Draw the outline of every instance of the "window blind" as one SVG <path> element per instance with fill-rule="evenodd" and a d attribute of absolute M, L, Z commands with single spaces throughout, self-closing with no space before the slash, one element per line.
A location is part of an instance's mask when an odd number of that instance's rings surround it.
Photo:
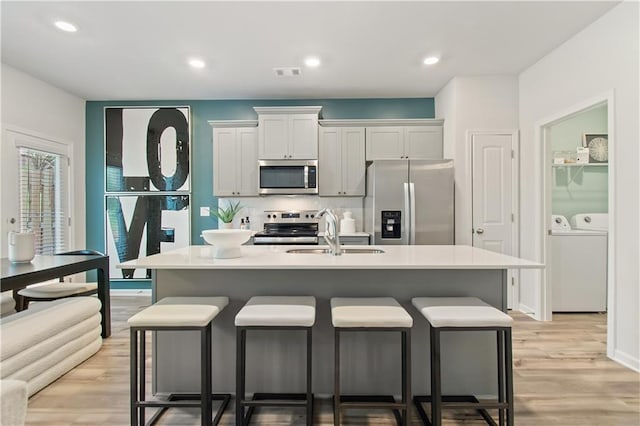
<path fill-rule="evenodd" d="M 53 254 L 66 250 L 68 233 L 68 159 L 63 155 L 21 147 L 19 151 L 20 163 L 19 167 L 20 203 L 20 227 L 23 232 L 30 231 L 35 234 L 35 248 L 36 254 Z"/>

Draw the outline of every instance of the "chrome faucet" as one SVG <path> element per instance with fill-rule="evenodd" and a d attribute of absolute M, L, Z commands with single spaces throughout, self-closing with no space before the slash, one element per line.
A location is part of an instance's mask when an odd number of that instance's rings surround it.
<path fill-rule="evenodd" d="M 326 214 L 326 220 L 327 224 L 324 235 L 325 240 L 329 246 L 331 255 L 336 256 L 341 255 L 341 248 L 338 231 L 338 223 L 337 218 L 333 212 L 329 208 L 325 208 L 318 211 L 315 215 L 319 218 Z"/>

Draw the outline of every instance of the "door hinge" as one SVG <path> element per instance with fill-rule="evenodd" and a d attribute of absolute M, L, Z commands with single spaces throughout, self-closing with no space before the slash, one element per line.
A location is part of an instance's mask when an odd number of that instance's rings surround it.
<path fill-rule="evenodd" d="M 71 224 L 71 217 L 68 217 L 68 225 L 70 228 Z"/>
<path fill-rule="evenodd" d="M 515 222 L 515 217 L 513 213 L 511 215 L 511 222 Z"/>
<path fill-rule="evenodd" d="M 515 152 L 512 148 L 511 153 L 511 158 L 514 159 L 515 157 Z"/>
<path fill-rule="evenodd" d="M 513 276 L 511 279 L 511 285 L 514 286 L 515 286 L 515 279 Z"/>

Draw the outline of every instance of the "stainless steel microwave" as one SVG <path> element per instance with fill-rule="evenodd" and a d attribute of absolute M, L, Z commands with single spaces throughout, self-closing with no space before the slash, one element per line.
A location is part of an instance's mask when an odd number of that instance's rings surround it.
<path fill-rule="evenodd" d="M 263 195 L 274 194 L 283 194 L 287 195 L 304 194 L 318 194 L 317 160 L 259 160 L 259 194 Z"/>

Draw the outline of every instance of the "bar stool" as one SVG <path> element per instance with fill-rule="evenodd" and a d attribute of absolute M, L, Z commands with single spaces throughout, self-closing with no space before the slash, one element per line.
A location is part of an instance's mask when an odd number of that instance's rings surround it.
<path fill-rule="evenodd" d="M 312 327 L 315 322 L 315 298 L 311 296 L 255 296 L 250 299 L 238 313 L 235 318 L 237 342 L 236 361 L 236 426 L 248 425 L 256 407 L 270 406 L 306 407 L 307 426 L 313 425 L 312 365 Z M 254 393 L 251 400 L 245 400 L 246 368 L 246 339 L 248 330 L 264 331 L 269 330 L 297 330 L 306 332 L 306 393 Z M 249 407 L 247 411 L 245 416 L 245 407 Z"/>
<path fill-rule="evenodd" d="M 130 382 L 131 426 L 145 425 L 145 409 L 149 407 L 160 407 L 147 424 L 152 426 L 170 407 L 201 407 L 201 424 L 206 426 L 217 425 L 230 399 L 231 394 L 212 394 L 211 335 L 212 321 L 228 303 L 228 297 L 167 297 L 133 316 L 128 321 L 130 328 Z M 145 331 L 170 331 L 196 330 L 200 332 L 201 356 L 201 393 L 171 393 L 167 401 L 145 400 Z M 212 400 L 223 401 L 212 422 Z"/>
<path fill-rule="evenodd" d="M 461 408 L 477 410 L 488 424 L 497 425 L 486 409 L 498 409 L 499 425 L 504 425 L 504 415 L 506 411 L 507 425 L 512 426 L 514 421 L 511 325 L 514 321 L 510 316 L 474 297 L 419 297 L 411 300 L 413 304 L 427 320 L 430 326 L 431 388 L 431 396 L 414 396 L 414 402 L 424 425 L 441 426 L 442 409 Z M 484 330 L 495 331 L 497 335 L 498 383 L 498 394 L 497 401 L 480 401 L 474 396 L 442 396 L 441 391 L 440 358 L 440 338 L 442 332 L 471 331 L 482 331 Z M 423 402 L 431 402 L 431 422 L 422 406 Z"/>
<path fill-rule="evenodd" d="M 335 352 L 334 369 L 334 426 L 340 425 L 341 409 L 354 408 L 364 408 L 393 409 L 397 423 L 404 426 L 409 424 L 411 393 L 410 373 L 411 369 L 410 351 L 411 345 L 410 337 L 413 320 L 406 310 L 392 297 L 375 297 L 373 298 L 331 298 L 331 305 L 332 322 L 334 329 L 334 348 Z M 369 331 L 401 332 L 401 350 L 402 398 L 401 402 L 397 402 L 393 396 L 373 395 L 341 395 L 340 388 L 340 336 L 342 332 L 355 332 Z"/>

